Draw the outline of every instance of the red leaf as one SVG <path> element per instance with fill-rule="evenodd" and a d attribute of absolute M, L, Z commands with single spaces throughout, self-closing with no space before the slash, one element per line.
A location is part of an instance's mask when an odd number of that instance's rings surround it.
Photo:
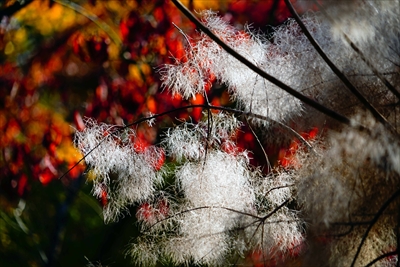
<path fill-rule="evenodd" d="M 53 173 L 49 168 L 45 168 L 39 175 L 39 179 L 42 184 L 45 185 L 49 184 L 54 178 L 55 180 L 55 175 Z"/>
<path fill-rule="evenodd" d="M 25 191 L 27 185 L 28 177 L 24 174 L 23 173 L 19 179 L 18 183 L 17 192 L 20 197 L 22 197 Z"/>
<path fill-rule="evenodd" d="M 74 114 L 73 119 L 74 117 L 74 122 L 78 131 L 80 131 L 84 130 L 85 127 L 82 117 L 78 111 L 75 111 Z"/>

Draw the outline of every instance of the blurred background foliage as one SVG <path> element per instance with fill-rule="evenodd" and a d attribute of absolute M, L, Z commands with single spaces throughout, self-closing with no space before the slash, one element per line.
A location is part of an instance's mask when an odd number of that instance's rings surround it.
<path fill-rule="evenodd" d="M 185 39 L 173 23 L 189 36 L 194 33 L 194 27 L 169 1 L 161 0 L 148 1 L 140 0 L 119 1 L 81 0 L 7 0 L 0 4 L 0 215 L 0 262 L 2 267 L 29 266 L 83 266 L 100 263 L 104 266 L 132 266 L 132 261 L 123 254 L 138 233 L 134 216 L 121 219 L 118 223 L 105 225 L 102 216 L 102 206 L 107 199 L 96 199 L 90 195 L 91 185 L 84 175 L 85 165 L 81 163 L 60 179 L 58 179 L 82 157 L 73 147 L 73 136 L 75 129 L 83 129 L 83 117 L 91 117 L 102 122 L 121 125 L 126 124 L 151 113 L 159 113 L 192 103 L 201 105 L 206 100 L 201 96 L 185 102 L 179 95 L 172 96 L 161 88 L 157 70 L 163 64 L 172 63 L 174 58 L 182 59 Z M 188 0 L 183 3 L 194 11 L 209 9 L 218 10 L 222 17 L 240 29 L 249 21 L 253 29 L 267 32 L 271 30 L 267 25 L 276 25 L 281 23 L 289 16 L 282 0 L 232 0 L 216 1 Z M 139 145 L 144 146 L 158 142 L 161 131 L 181 119 L 200 120 L 202 109 L 189 109 L 171 114 L 151 128 L 144 124 L 137 126 Z M 213 84 L 208 96 L 213 105 L 231 105 L 230 100 L 222 85 Z M 238 135 L 239 145 L 258 154 L 252 133 L 245 127 Z M 131 207 L 131 215 L 136 214 L 136 207 Z"/>

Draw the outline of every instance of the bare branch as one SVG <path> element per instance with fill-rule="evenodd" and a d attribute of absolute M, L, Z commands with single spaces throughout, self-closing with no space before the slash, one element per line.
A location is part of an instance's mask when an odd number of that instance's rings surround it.
<path fill-rule="evenodd" d="M 95 23 L 97 26 L 106 32 L 111 39 L 118 47 L 122 47 L 122 42 L 118 34 L 106 23 L 97 16 L 94 14 L 90 12 L 81 6 L 77 4 L 67 0 L 51 0 L 57 3 L 73 10 L 78 13 L 79 13 Z"/>

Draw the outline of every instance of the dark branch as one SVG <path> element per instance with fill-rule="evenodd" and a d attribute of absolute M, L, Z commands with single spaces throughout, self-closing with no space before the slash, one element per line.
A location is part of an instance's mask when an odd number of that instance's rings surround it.
<path fill-rule="evenodd" d="M 268 214 L 266 216 L 262 217 L 262 221 L 265 222 L 265 220 L 272 216 L 275 213 L 286 205 L 290 200 L 291 199 L 287 199 L 287 200 L 282 203 L 282 204 L 277 207 L 272 211 Z"/>
<path fill-rule="evenodd" d="M 159 220 L 150 226 L 149 229 L 162 222 L 186 213 L 198 210 L 207 209 L 222 209 L 233 212 L 243 215 L 252 217 L 256 219 L 256 221 L 263 219 L 253 214 L 237 210 L 229 208 L 224 207 L 212 206 L 203 206 L 201 207 L 197 207 L 185 210 L 174 214 L 165 218 Z"/>

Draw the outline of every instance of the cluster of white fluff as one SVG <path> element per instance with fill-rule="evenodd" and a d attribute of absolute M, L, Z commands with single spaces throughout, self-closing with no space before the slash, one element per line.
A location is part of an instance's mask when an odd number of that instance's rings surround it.
<path fill-rule="evenodd" d="M 135 152 L 134 146 L 132 141 L 135 137 L 135 133 L 132 129 L 108 125 L 103 123 L 99 124 L 94 121 L 89 119 L 85 123 L 86 128 L 82 131 L 77 131 L 75 137 L 75 142 L 76 146 L 85 156 L 85 161 L 89 168 L 92 176 L 94 176 L 93 183 L 93 193 L 96 197 L 101 198 L 106 194 L 108 203 L 104 208 L 104 220 L 107 222 L 117 220 L 122 211 L 126 210 L 127 206 L 134 203 L 143 201 L 150 197 L 154 191 L 154 183 L 157 179 L 157 173 L 154 167 L 154 162 L 160 152 L 158 148 L 152 147 L 141 153 Z"/>
<path fill-rule="evenodd" d="M 170 156 L 173 156 L 177 161 L 188 160 L 198 161 L 205 157 L 207 150 L 211 149 L 215 149 L 221 146 L 225 142 L 229 142 L 234 146 L 230 139 L 236 132 L 242 124 L 238 119 L 233 116 L 229 116 L 223 113 L 219 113 L 211 117 L 196 124 L 188 123 L 184 123 L 167 132 L 164 144 Z"/>
<path fill-rule="evenodd" d="M 206 80 L 211 72 L 220 82 L 227 84 L 232 95 L 245 110 L 269 117 L 274 120 L 281 121 L 286 121 L 294 115 L 301 113 L 302 108 L 300 102 L 293 97 L 260 77 L 255 73 L 226 52 L 203 33 L 195 40 L 195 44 L 188 46 L 185 59 L 178 59 L 177 65 L 165 65 L 161 72 L 164 86 L 174 93 L 181 93 L 186 99 L 198 93 L 205 94 L 204 83 L 210 82 Z M 280 66 L 276 66 L 274 61 L 269 60 L 275 56 L 270 57 L 272 44 L 266 41 L 260 36 L 254 34 L 249 31 L 243 33 L 236 30 L 211 11 L 207 11 L 203 13 L 204 24 L 226 43 L 253 63 L 277 78 L 282 79 L 285 74 L 282 68 L 285 64 L 291 64 L 282 58 Z"/>
<path fill-rule="evenodd" d="M 288 208 L 284 203 L 292 201 L 294 198 L 293 194 L 294 182 L 293 176 L 286 172 L 278 172 L 272 173 L 265 177 L 257 177 L 253 182 L 256 198 L 256 205 L 259 217 L 263 218 L 263 220 L 254 220 L 254 218 L 247 218 L 242 224 L 249 224 L 246 230 L 247 236 L 253 238 L 250 242 L 257 250 L 262 252 L 265 259 L 272 259 L 278 255 L 284 255 L 288 250 L 293 249 L 297 246 L 301 245 L 304 240 L 304 234 L 301 225 L 302 221 L 296 212 Z"/>
<path fill-rule="evenodd" d="M 292 199 L 291 181 L 289 176 L 282 175 L 264 177 L 259 170 L 250 166 L 247 152 L 228 152 L 221 150 L 220 144 L 228 140 L 239 128 L 241 124 L 234 116 L 218 113 L 196 125 L 184 123 L 167 133 L 165 148 L 171 156 L 183 164 L 174 169 L 175 182 L 174 189 L 183 197 L 170 196 L 171 211 L 168 217 L 148 227 L 143 228 L 145 236 L 132 247 L 131 253 L 138 261 L 148 265 L 154 265 L 158 259 L 167 258 L 176 263 L 184 263 L 207 264 L 211 266 L 224 265 L 233 251 L 240 256 L 255 248 L 269 254 L 272 259 L 275 255 L 270 253 L 273 249 L 277 252 L 285 252 L 303 241 L 303 237 L 296 214 L 285 206 L 279 206 Z M 198 145 L 207 146 L 200 155 L 190 151 L 199 151 Z M 150 248 L 149 243 L 153 244 Z"/>
<path fill-rule="evenodd" d="M 241 218 L 240 212 L 254 212 L 254 193 L 249 182 L 252 173 L 249 169 L 246 159 L 219 151 L 211 151 L 202 162 L 188 162 L 183 165 L 176 174 L 177 182 L 185 197 L 187 203 L 180 209 L 185 210 L 197 209 L 183 214 L 179 219 L 180 228 L 179 233 L 188 245 L 186 250 L 175 251 L 175 253 L 183 253 L 185 259 L 192 259 L 197 263 L 207 263 L 214 265 L 221 263 L 229 247 L 228 232 L 234 229 L 238 219 Z"/>

